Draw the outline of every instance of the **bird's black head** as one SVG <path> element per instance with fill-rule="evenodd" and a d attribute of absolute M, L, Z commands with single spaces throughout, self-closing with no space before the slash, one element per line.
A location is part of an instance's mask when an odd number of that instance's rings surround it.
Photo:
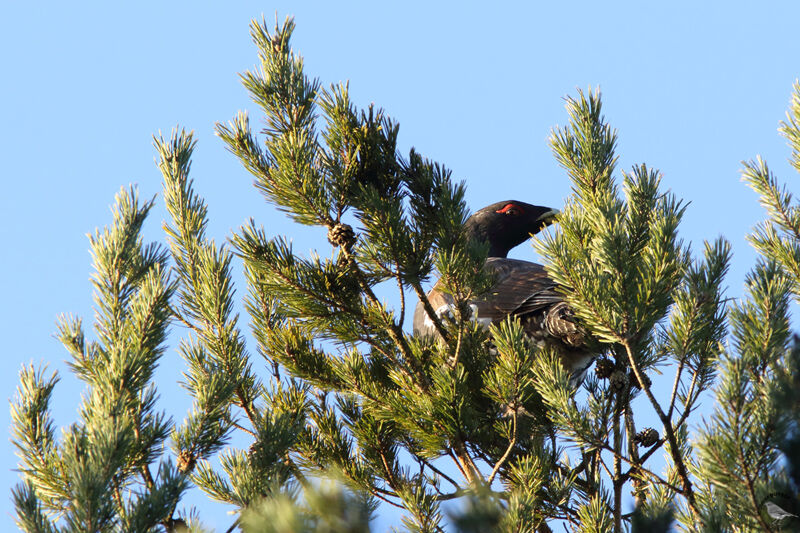
<path fill-rule="evenodd" d="M 477 211 L 467 221 L 465 227 L 469 238 L 490 243 L 489 257 L 506 257 L 509 251 L 552 223 L 559 210 L 547 207 L 533 205 L 514 200 L 509 200 L 492 204 Z"/>

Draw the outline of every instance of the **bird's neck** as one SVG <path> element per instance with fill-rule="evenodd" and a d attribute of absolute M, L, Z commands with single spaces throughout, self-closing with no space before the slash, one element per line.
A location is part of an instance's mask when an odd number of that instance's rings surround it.
<path fill-rule="evenodd" d="M 493 257 L 506 258 L 508 253 L 507 249 L 500 247 L 494 244 L 490 244 L 489 252 L 488 253 L 488 257 Z"/>
<path fill-rule="evenodd" d="M 467 239 L 487 243 L 489 244 L 488 257 L 495 257 L 506 258 L 510 248 L 502 244 L 498 243 L 496 238 L 492 238 L 485 227 L 482 227 L 470 221 L 467 222 L 466 229 Z"/>

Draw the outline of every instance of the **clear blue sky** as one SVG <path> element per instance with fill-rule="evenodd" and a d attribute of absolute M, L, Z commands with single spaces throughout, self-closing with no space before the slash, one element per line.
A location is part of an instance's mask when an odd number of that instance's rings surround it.
<path fill-rule="evenodd" d="M 87 233 L 110 222 L 109 206 L 119 188 L 135 182 L 144 197 L 160 193 L 160 176 L 153 162 L 152 134 L 179 124 L 195 131 L 198 143 L 192 168 L 196 189 L 209 203 L 211 236 L 221 243 L 251 215 L 272 233 L 293 236 L 298 250 L 329 249 L 322 231 L 298 228 L 268 205 L 251 186 L 251 179 L 213 134 L 213 123 L 230 119 L 241 108 L 256 112 L 236 74 L 256 64 L 256 53 L 248 34 L 248 22 L 255 17 L 293 14 L 298 22 L 293 46 L 305 56 L 307 72 L 327 83 L 349 80 L 355 103 L 380 105 L 399 121 L 401 150 L 414 146 L 422 153 L 445 164 L 467 183 L 471 208 L 510 198 L 558 207 L 570 190 L 564 174 L 556 165 L 546 142 L 551 127 L 567 122 L 562 97 L 590 85 L 602 88 L 607 119 L 619 130 L 620 168 L 643 162 L 664 172 L 664 185 L 690 202 L 681 235 L 700 249 L 702 241 L 723 234 L 734 244 L 734 266 L 728 279 L 730 296 L 739 296 L 745 273 L 755 260 L 743 237 L 762 215 L 754 194 L 739 181 L 740 161 L 762 154 L 782 179 L 793 180 L 786 159 L 789 151 L 775 130 L 787 107 L 793 80 L 800 75 L 799 4 L 795 2 L 549 2 L 545 3 L 323 2 L 142 2 L 126 8 L 114 2 L 5 2 L 0 9 L 0 87 L 2 183 L 0 198 L 0 333 L 3 361 L 2 392 L 11 399 L 21 363 L 46 361 L 63 376 L 55 394 L 54 414 L 61 425 L 73 422 L 82 389 L 63 364 L 67 354 L 53 336 L 57 314 L 67 312 L 92 320 Z M 163 408 L 179 421 L 189 405 L 183 391 L 175 386 L 184 365 L 176 352 L 169 350 L 158 373 Z M 1 530 L 13 530 L 8 488 L 18 482 L 12 445 L 5 439 L 1 445 Z M 215 507 L 205 505 L 202 514 L 209 527 L 225 530 L 232 520 Z M 164 240 L 160 225 L 166 214 L 160 201 L 145 230 L 148 240 Z M 515 257 L 532 260 L 535 254 L 523 245 Z M 8 410 L 1 411 L 0 426 L 9 427 Z"/>

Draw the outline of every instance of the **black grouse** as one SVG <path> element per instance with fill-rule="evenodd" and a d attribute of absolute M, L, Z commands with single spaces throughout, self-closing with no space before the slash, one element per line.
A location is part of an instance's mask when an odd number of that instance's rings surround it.
<path fill-rule="evenodd" d="M 543 266 L 535 263 L 506 258 L 509 251 L 552 223 L 558 213 L 556 209 L 510 200 L 492 204 L 476 212 L 467 220 L 465 228 L 469 238 L 489 242 L 489 254 L 484 266 L 493 272 L 496 281 L 486 294 L 472 303 L 472 319 L 484 324 L 501 322 L 508 315 L 519 317 L 527 335 L 536 344 L 556 347 L 566 368 L 575 380 L 579 380 L 593 358 L 586 348 L 585 332 L 572 320 L 572 311 L 556 289 L 557 285 L 547 274 Z M 427 296 L 437 315 L 447 314 L 452 307 L 452 297 L 440 291 L 436 283 Z M 413 328 L 415 333 L 437 335 L 434 326 L 420 301 L 415 309 Z"/>

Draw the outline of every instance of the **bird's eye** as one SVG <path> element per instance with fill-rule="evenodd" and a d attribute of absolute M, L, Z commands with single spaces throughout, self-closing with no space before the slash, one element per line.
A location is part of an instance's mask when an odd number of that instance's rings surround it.
<path fill-rule="evenodd" d="M 519 215 L 523 213 L 523 209 L 515 204 L 510 203 L 505 205 L 502 209 L 496 211 L 496 213 L 509 215 L 511 216 L 515 216 Z"/>

